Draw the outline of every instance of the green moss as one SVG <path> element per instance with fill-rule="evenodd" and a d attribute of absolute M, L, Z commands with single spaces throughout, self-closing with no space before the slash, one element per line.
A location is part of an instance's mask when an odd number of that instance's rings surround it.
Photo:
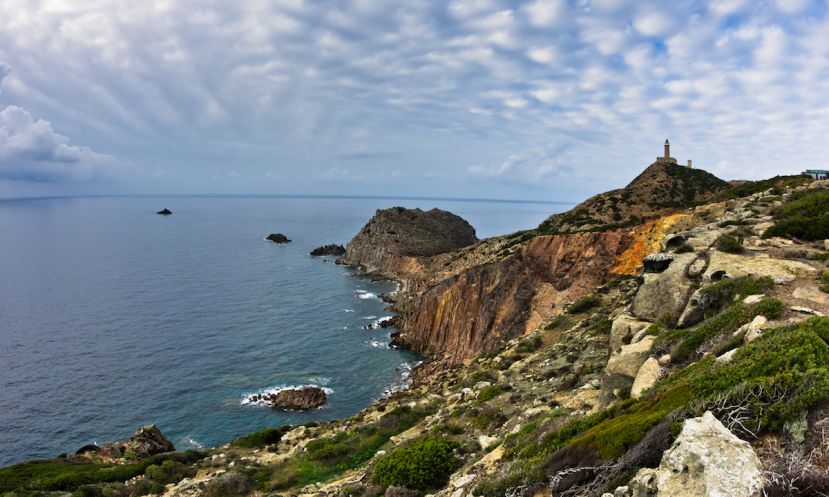
<path fill-rule="evenodd" d="M 440 488 L 446 485 L 450 474 L 460 466 L 460 462 L 454 454 L 454 449 L 458 447 L 457 443 L 446 438 L 426 436 L 418 439 L 394 451 L 380 459 L 375 466 L 372 475 L 372 481 L 386 487 L 394 485 L 423 491 Z"/>
<path fill-rule="evenodd" d="M 516 351 L 522 353 L 528 353 L 533 352 L 539 349 L 543 344 L 542 338 L 537 335 L 536 336 L 521 341 L 516 347 Z"/>
<path fill-rule="evenodd" d="M 731 278 L 725 279 L 711 284 L 700 289 L 700 292 L 707 301 L 712 302 L 709 310 L 715 311 L 730 304 L 736 299 L 740 299 L 750 295 L 755 295 L 762 294 L 774 287 L 774 282 L 772 278 L 768 277 L 763 277 L 759 278 L 746 276 L 747 277 Z"/>
<path fill-rule="evenodd" d="M 574 323 L 572 319 L 564 315 L 559 315 L 543 326 L 544 331 L 549 331 L 557 329 L 566 329 L 570 327 Z"/>
<path fill-rule="evenodd" d="M 826 293 L 829 293 L 829 270 L 826 270 L 822 272 L 820 279 L 820 290 Z"/>
<path fill-rule="evenodd" d="M 817 190 L 803 192 L 792 195 L 784 205 L 774 211 L 775 224 L 762 235 L 766 238 L 776 236 L 813 241 L 829 238 L 829 191 L 823 190 Z"/>

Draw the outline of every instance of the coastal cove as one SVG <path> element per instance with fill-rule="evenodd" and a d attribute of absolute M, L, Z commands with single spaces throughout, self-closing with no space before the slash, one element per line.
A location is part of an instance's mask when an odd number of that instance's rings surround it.
<path fill-rule="evenodd" d="M 243 197 L 97 197 L 0 201 L 0 275 L 0 409 L 0 465 L 73 451 L 85 444 L 124 438 L 144 424 L 156 423 L 179 449 L 215 446 L 263 427 L 349 417 L 401 382 L 418 356 L 386 347 L 391 329 L 363 329 L 390 314 L 378 295 L 395 291 L 396 283 L 369 279 L 351 268 L 307 255 L 313 248 L 329 243 L 345 244 L 378 209 L 398 205 L 452 210 L 468 220 L 481 238 L 536 226 L 543 218 L 568 206 L 553 204 L 387 199 Z M 246 395 L 284 386 L 315 384 L 331 391 L 324 408 L 307 412 L 280 412 L 242 402 Z M 263 240 L 271 232 L 282 232 L 294 241 L 280 246 Z M 161 208 L 170 208 L 172 216 L 155 215 Z"/>

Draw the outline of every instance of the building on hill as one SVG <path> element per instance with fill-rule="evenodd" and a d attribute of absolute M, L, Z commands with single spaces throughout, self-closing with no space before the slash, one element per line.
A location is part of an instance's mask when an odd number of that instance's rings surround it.
<path fill-rule="evenodd" d="M 802 172 L 801 174 L 804 176 L 808 176 L 816 180 L 829 179 L 829 170 L 813 170 L 809 169 Z"/>
<path fill-rule="evenodd" d="M 656 158 L 656 163 L 671 164 L 678 165 L 677 159 L 670 156 L 670 143 L 666 138 L 664 145 L 664 155 Z M 689 159 L 687 162 L 687 167 L 692 169 L 692 160 Z"/>

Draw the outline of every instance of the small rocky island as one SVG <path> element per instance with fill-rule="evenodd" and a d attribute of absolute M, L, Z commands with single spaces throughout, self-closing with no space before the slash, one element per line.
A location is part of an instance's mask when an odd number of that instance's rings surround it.
<path fill-rule="evenodd" d="M 314 386 L 304 386 L 286 389 L 273 393 L 254 394 L 248 397 L 249 402 L 266 404 L 274 409 L 294 411 L 303 411 L 318 408 L 324 405 L 327 399 L 327 394 L 322 388 Z"/>
<path fill-rule="evenodd" d="M 316 248 L 310 252 L 310 255 L 315 257 L 324 256 L 340 256 L 345 255 L 346 251 L 345 247 L 341 245 L 337 244 L 328 244 Z"/>
<path fill-rule="evenodd" d="M 280 233 L 272 233 L 266 237 L 266 240 L 271 241 L 277 244 L 286 244 L 291 242 L 291 240 L 287 238 L 284 234 Z"/>
<path fill-rule="evenodd" d="M 173 212 L 166 208 L 165 208 L 162 210 L 157 212 L 157 214 L 167 216 L 173 214 L 171 213 Z"/>

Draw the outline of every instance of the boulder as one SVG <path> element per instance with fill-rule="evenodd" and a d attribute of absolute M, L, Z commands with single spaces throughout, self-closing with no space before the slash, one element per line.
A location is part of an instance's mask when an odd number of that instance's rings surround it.
<path fill-rule="evenodd" d="M 673 254 L 663 253 L 654 253 L 647 256 L 643 259 L 644 269 L 645 273 L 660 273 L 666 270 L 670 265 L 674 258 Z"/>
<path fill-rule="evenodd" d="M 638 342 L 622 346 L 618 352 L 611 355 L 606 367 L 606 373 L 613 375 L 620 375 L 629 377 L 632 380 L 636 377 L 641 367 L 648 358 L 652 349 L 655 338 L 654 336 L 648 335 Z"/>
<path fill-rule="evenodd" d="M 656 474 L 656 486 L 658 490 L 657 496 L 686 497 L 706 496 L 715 497 L 727 496 L 734 497 L 760 497 L 764 484 L 762 463 L 749 443 L 738 438 L 720 423 L 709 410 L 702 417 L 689 419 L 685 421 L 681 432 L 670 449 L 663 454 L 662 460 Z"/>
<path fill-rule="evenodd" d="M 166 208 L 165 208 L 160 211 L 157 212 L 157 214 L 161 215 L 165 215 L 165 216 L 173 214 L 171 213 L 173 212 Z"/>
<path fill-rule="evenodd" d="M 629 314 L 622 314 L 613 320 L 609 342 L 609 348 L 612 353 L 617 351 L 622 345 L 630 343 L 633 337 L 640 331 L 649 327 L 650 323 L 636 319 L 635 317 Z"/>
<path fill-rule="evenodd" d="M 703 278 L 713 282 L 718 277 L 738 278 L 743 276 L 770 277 L 778 284 L 786 284 L 793 281 L 799 276 L 812 276 L 818 271 L 809 265 L 798 261 L 774 258 L 766 254 L 755 253 L 750 255 L 738 254 L 731 254 L 713 250 L 710 255 L 710 261 Z"/>
<path fill-rule="evenodd" d="M 320 407 L 324 405 L 327 399 L 326 392 L 321 388 L 314 386 L 305 386 L 301 387 L 284 389 L 274 393 L 256 394 L 249 397 L 249 401 L 254 402 L 262 402 L 274 409 L 296 411 L 301 411 L 308 410 Z"/>
<path fill-rule="evenodd" d="M 157 426 L 153 425 L 148 425 L 142 427 L 137 431 L 123 444 L 125 451 L 129 451 L 138 458 L 143 458 L 166 452 L 171 452 L 176 450 L 173 443 L 163 435 Z"/>
<path fill-rule="evenodd" d="M 707 311 L 712 308 L 720 308 L 726 303 L 719 300 L 720 294 L 716 292 L 704 292 L 702 288 L 697 290 L 691 295 L 685 308 L 677 321 L 677 328 L 685 328 L 696 324 L 704 320 L 707 316 Z"/>
<path fill-rule="evenodd" d="M 266 240 L 271 241 L 278 244 L 285 244 L 291 242 L 291 240 L 287 238 L 284 234 L 280 233 L 272 233 L 266 237 Z"/>
<path fill-rule="evenodd" d="M 742 335 L 745 343 L 748 343 L 758 338 L 762 335 L 763 330 L 766 326 L 768 319 L 762 315 L 758 315 L 749 323 L 739 328 L 734 334 L 736 336 Z"/>
<path fill-rule="evenodd" d="M 640 287 L 633 301 L 631 312 L 640 319 L 654 322 L 664 318 L 668 319 L 674 322 L 680 317 L 692 292 L 692 281 L 686 278 L 686 270 L 688 266 L 695 258 L 695 254 L 680 254 L 674 256 L 673 262 L 663 273 L 646 273 L 642 276 L 644 281 Z"/>
<path fill-rule="evenodd" d="M 334 244 L 328 244 L 316 248 L 310 252 L 310 255 L 315 257 L 322 256 L 341 256 L 346 253 L 346 249 L 342 245 Z"/>
<path fill-rule="evenodd" d="M 644 362 L 640 368 L 634 380 L 631 390 L 631 397 L 635 399 L 641 397 L 642 393 L 656 385 L 656 384 L 662 375 L 662 369 L 657 359 L 651 357 Z"/>

